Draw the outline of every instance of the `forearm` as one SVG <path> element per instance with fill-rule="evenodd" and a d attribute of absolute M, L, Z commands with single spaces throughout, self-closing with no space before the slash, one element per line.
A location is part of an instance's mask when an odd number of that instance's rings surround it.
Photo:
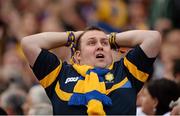
<path fill-rule="evenodd" d="M 134 31 L 129 31 L 118 33 L 116 35 L 116 42 L 121 48 L 121 46 L 124 47 L 134 47 L 134 46 L 142 44 L 144 41 L 149 41 L 151 39 L 155 38 L 154 34 L 157 35 L 156 33 L 157 33 L 156 31 L 152 31 L 140 30 L 132 30 Z"/>
<path fill-rule="evenodd" d="M 30 47 L 30 45 L 41 48 L 42 49 L 47 49 L 47 50 L 58 47 L 65 46 L 65 45 L 67 41 L 68 36 L 66 32 L 45 32 L 37 34 L 33 35 L 29 35 L 31 36 L 24 37 L 22 41 L 25 41 L 22 43 L 26 43 L 25 44 L 27 43 Z M 78 32 L 74 32 L 75 36 L 76 37 L 77 37 L 83 32 L 79 31 Z"/>
<path fill-rule="evenodd" d="M 156 31 L 144 30 L 134 30 L 132 31 L 128 31 L 120 33 L 117 33 L 116 36 L 116 44 L 117 42 L 118 46 L 123 47 L 133 47 L 137 45 L 141 45 L 140 46 L 145 53 L 148 57 L 153 57 L 157 56 L 157 55 L 159 52 L 161 45 L 161 37 L 160 33 Z"/>
<path fill-rule="evenodd" d="M 43 32 L 45 33 L 41 33 L 33 35 L 28 36 L 23 38 L 21 42 L 21 45 L 23 50 L 26 57 L 29 62 L 30 65 L 33 66 L 35 61 L 36 61 L 36 60 L 42 49 L 47 49 L 47 50 L 58 47 L 64 46 L 66 44 L 68 36 L 66 32 Z M 76 38 L 80 36 L 79 35 L 83 32 L 79 31 L 78 32 L 74 32 Z"/>

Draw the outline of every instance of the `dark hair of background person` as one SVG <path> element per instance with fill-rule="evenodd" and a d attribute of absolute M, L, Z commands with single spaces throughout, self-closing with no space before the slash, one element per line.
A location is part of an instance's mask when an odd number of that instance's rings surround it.
<path fill-rule="evenodd" d="M 156 107 L 156 113 L 154 114 L 158 115 L 162 115 L 170 111 L 171 109 L 169 107 L 170 102 L 173 100 L 173 101 L 177 100 L 180 95 L 180 90 L 178 86 L 174 81 L 168 80 L 164 78 L 160 79 L 148 81 L 150 82 L 147 85 L 146 83 L 146 87 L 148 91 L 152 97 L 157 99 L 158 101 L 158 103 Z"/>
<path fill-rule="evenodd" d="M 0 115 L 7 115 L 6 111 L 0 107 Z"/>
<path fill-rule="evenodd" d="M 180 59 L 176 59 L 174 60 L 173 73 L 176 78 L 176 76 L 175 75 L 179 73 L 180 73 Z"/>
<path fill-rule="evenodd" d="M 1 62 L 3 54 L 5 49 L 5 45 L 7 36 L 7 27 L 8 27 L 6 23 L 0 19 L 0 31 L 2 31 L 2 35 L 0 35 L 0 65 L 2 61 Z"/>

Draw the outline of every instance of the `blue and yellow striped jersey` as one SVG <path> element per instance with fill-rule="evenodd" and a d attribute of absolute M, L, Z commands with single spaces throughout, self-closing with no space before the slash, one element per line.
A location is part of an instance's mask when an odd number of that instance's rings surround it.
<path fill-rule="evenodd" d="M 140 47 L 136 45 L 136 47 L 132 49 L 128 52 L 126 56 L 119 61 L 114 63 L 114 66 L 110 73 L 103 78 L 106 85 L 106 95 L 112 99 L 112 106 L 104 106 L 104 109 L 107 115 L 111 114 L 132 114 L 132 115 L 136 113 L 136 96 L 139 91 L 142 87 L 145 81 L 149 78 L 152 73 L 153 65 L 155 58 L 148 58 Z M 68 102 L 73 93 L 73 89 L 77 82 L 80 76 L 73 67 L 69 64 L 60 60 L 53 54 L 46 50 L 42 50 L 35 63 L 33 69 L 33 71 L 40 83 L 44 88 L 53 105 L 53 114 L 87 114 L 87 110 L 86 106 L 68 106 Z"/>

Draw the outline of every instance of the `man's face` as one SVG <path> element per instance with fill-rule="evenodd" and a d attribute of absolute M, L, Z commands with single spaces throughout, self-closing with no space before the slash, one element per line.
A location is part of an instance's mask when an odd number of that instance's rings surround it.
<path fill-rule="evenodd" d="M 110 46 L 109 41 L 107 36 L 104 32 L 96 30 L 92 30 L 85 33 L 82 37 L 80 41 L 81 41 L 80 46 L 80 50 L 77 56 L 78 59 L 80 64 L 83 65 L 83 64 L 92 66 L 97 67 L 106 68 L 111 65 L 112 61 L 112 55 Z"/>

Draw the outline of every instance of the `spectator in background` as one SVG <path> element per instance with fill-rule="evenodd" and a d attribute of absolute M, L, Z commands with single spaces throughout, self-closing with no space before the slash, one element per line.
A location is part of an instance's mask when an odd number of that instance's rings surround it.
<path fill-rule="evenodd" d="M 9 89 L 2 93 L 1 97 L 0 98 L 0 104 L 2 108 L 6 111 L 8 115 L 22 115 L 24 114 L 22 108 L 22 106 L 25 100 L 26 94 L 23 90 L 15 88 L 9 88 Z"/>
<path fill-rule="evenodd" d="M 173 74 L 175 78 L 175 80 L 179 85 L 180 87 L 180 59 L 175 59 L 173 63 Z"/>
<path fill-rule="evenodd" d="M 5 53 L 3 57 L 3 63 L 2 67 L 6 76 L 7 79 L 11 80 L 11 82 L 13 82 L 18 83 L 21 87 L 23 84 L 23 87 L 22 88 L 27 90 L 28 89 L 34 84 L 38 82 L 34 79 L 30 77 L 32 76 L 33 77 L 32 73 L 29 71 L 32 71 L 27 69 L 30 69 L 27 63 L 25 63 L 25 59 L 18 53 L 17 49 L 9 48 Z"/>
<path fill-rule="evenodd" d="M 2 57 L 5 51 L 6 47 L 5 48 L 8 38 L 8 31 L 7 33 L 8 29 L 7 30 L 8 26 L 4 21 L 0 19 L 0 65 L 2 65 L 2 60 L 3 58 Z"/>
<path fill-rule="evenodd" d="M 57 16 L 47 16 L 46 19 L 45 17 L 43 21 L 42 19 L 41 31 L 44 32 L 52 32 L 50 31 L 59 32 L 64 31 L 64 29 L 62 25 L 62 24 L 59 23 L 58 20 Z M 69 63 L 69 61 L 71 56 L 70 49 L 68 47 L 62 46 L 64 47 L 59 47 L 55 49 L 52 49 L 52 52 L 56 54 L 58 57 L 59 58 L 63 60 L 61 61 L 65 61 Z"/>
<path fill-rule="evenodd" d="M 169 79 L 174 80 L 173 69 L 173 62 L 175 59 L 179 59 L 180 57 L 180 51 L 179 53 L 180 45 L 180 31 L 177 29 L 173 29 L 175 30 L 172 30 L 168 32 L 163 40 L 163 45 L 162 43 L 159 59 L 157 63 L 156 61 L 155 68 L 154 76 L 157 78 L 159 78 L 164 77 Z"/>
<path fill-rule="evenodd" d="M 79 12 L 78 14 L 76 7 L 77 9 L 77 2 L 73 0 L 74 1 L 61 0 L 59 3 L 59 4 L 61 7 L 61 9 L 60 18 L 63 24 L 65 30 L 70 30 L 74 31 L 77 30 L 81 30 L 85 28 L 86 26 L 86 25 L 85 21 L 81 18 Z"/>
<path fill-rule="evenodd" d="M 154 25 L 154 29 L 158 31 L 162 34 L 162 35 L 165 40 L 165 36 L 168 32 L 169 31 L 171 30 L 173 26 L 172 27 L 172 23 L 171 20 L 170 20 L 166 18 L 161 18 L 157 19 Z"/>
<path fill-rule="evenodd" d="M 149 16 L 148 20 L 149 18 L 148 22 L 149 21 L 150 28 L 153 28 L 154 30 L 155 24 L 156 23 L 158 19 L 164 18 L 170 20 L 171 20 L 172 16 L 172 1 L 174 0 L 151 0 L 150 5 Z"/>
<path fill-rule="evenodd" d="M 171 111 L 171 107 L 170 109 L 169 105 L 171 101 L 176 101 L 180 96 L 180 90 L 177 84 L 173 81 L 165 79 L 160 79 L 156 80 L 151 80 L 146 86 L 145 84 L 144 92 L 142 98 L 142 112 L 143 112 L 147 115 L 162 115 L 167 113 Z"/>
<path fill-rule="evenodd" d="M 31 107 L 28 112 L 28 115 L 51 115 L 52 116 L 53 114 L 53 110 L 51 105 L 46 103 L 40 103 L 42 104 L 37 104 Z"/>
<path fill-rule="evenodd" d="M 9 79 L 7 78 L 6 77 L 4 73 L 4 69 L 0 67 L 0 97 L 2 93 L 6 90 L 7 90 L 7 89 L 9 85 Z"/>
<path fill-rule="evenodd" d="M 24 13 L 21 17 L 21 23 L 20 28 L 19 32 L 20 30 L 18 37 L 17 35 L 17 39 L 19 39 L 20 41 L 21 38 L 30 34 L 33 34 L 38 32 L 38 27 L 39 29 L 38 25 L 38 21 L 37 18 L 35 14 L 31 12 L 28 12 Z"/>
<path fill-rule="evenodd" d="M 45 104 L 49 104 L 51 107 L 51 103 L 46 94 L 44 90 L 40 85 L 35 85 L 37 86 L 33 86 L 29 91 L 25 101 L 22 107 L 25 115 L 27 115 L 30 109 L 33 108 L 38 105 L 45 103 Z M 48 108 L 47 110 L 49 110 Z"/>
<path fill-rule="evenodd" d="M 173 115 L 180 115 L 180 96 L 179 99 L 176 101 L 172 101 L 170 104 L 171 109 L 172 107 L 172 110 L 170 114 Z"/>
<path fill-rule="evenodd" d="M 140 0 L 131 0 L 128 5 L 128 22 L 127 29 L 140 29 L 145 30 L 149 29 L 147 22 L 148 14 L 147 15 L 147 10 L 146 10 L 144 2 Z"/>
<path fill-rule="evenodd" d="M 180 89 L 180 59 L 175 59 L 173 63 L 173 70 L 174 80 L 178 85 Z M 171 115 L 180 115 L 180 96 L 179 99 L 177 101 L 173 101 L 170 105 L 171 109 L 172 107 Z"/>
<path fill-rule="evenodd" d="M 180 28 L 180 22 L 179 24 L 180 16 L 180 1 L 178 0 L 170 0 L 172 3 L 172 8 L 171 6 L 172 10 L 171 9 L 172 13 L 172 19 L 173 27 L 176 28 Z"/>
<path fill-rule="evenodd" d="M 169 31 L 166 36 L 165 41 L 170 44 L 176 46 L 180 49 L 180 29 L 173 29 Z"/>
<path fill-rule="evenodd" d="M 150 9 L 149 15 L 150 14 L 149 20 L 150 28 L 154 28 L 156 21 L 162 18 L 164 18 L 170 20 L 172 22 L 172 26 L 175 28 L 180 28 L 180 22 L 179 24 L 180 14 L 180 4 L 179 0 L 151 0 Z"/>
<path fill-rule="evenodd" d="M 4 115 L 3 116 L 7 115 L 6 111 L 0 107 L 0 115 Z"/>
<path fill-rule="evenodd" d="M 101 0 L 98 0 L 94 1 L 94 3 L 96 8 L 97 26 L 99 26 L 99 27 L 104 29 L 107 32 L 117 32 L 122 31 L 125 27 L 127 23 L 128 14 L 128 10 L 127 7 L 128 9 L 126 2 L 123 0 L 114 0 L 108 1 L 110 0 L 105 0 L 102 2 Z"/>

